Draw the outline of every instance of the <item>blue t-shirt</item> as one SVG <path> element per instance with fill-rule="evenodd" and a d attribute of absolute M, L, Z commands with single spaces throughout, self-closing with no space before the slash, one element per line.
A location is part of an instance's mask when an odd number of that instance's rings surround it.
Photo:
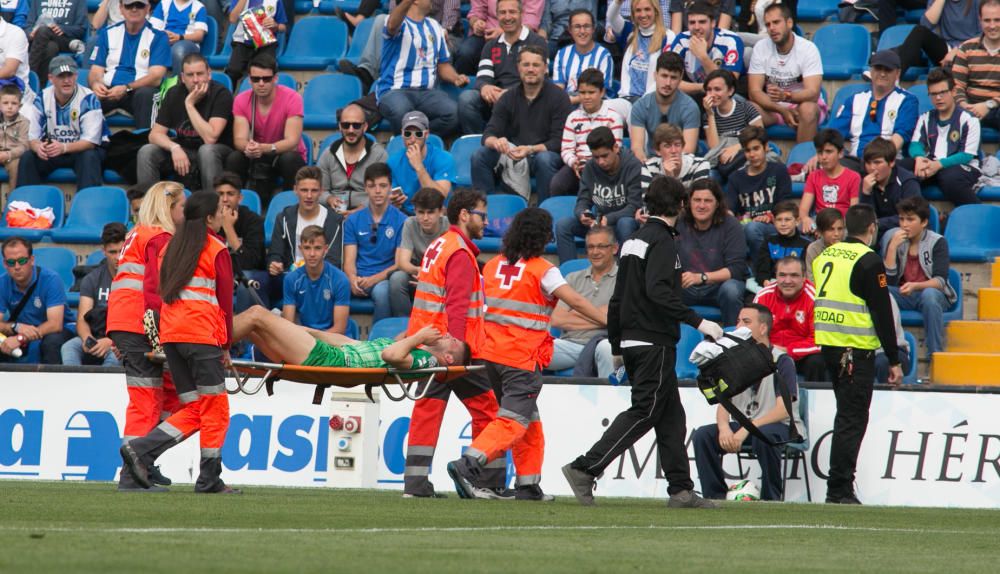
<path fill-rule="evenodd" d="M 653 147 L 653 135 L 656 129 L 664 120 L 656 100 L 656 93 L 652 92 L 642 97 L 634 103 L 631 112 L 630 126 L 643 126 L 647 132 L 646 147 L 646 152 L 650 157 L 656 153 Z M 665 121 L 676 126 L 682 130 L 693 129 L 699 129 L 701 116 L 698 106 L 692 98 L 678 89 L 675 93 L 674 98 L 667 111 Z"/>
<path fill-rule="evenodd" d="M 304 266 L 286 274 L 283 280 L 283 306 L 294 305 L 298 314 L 299 323 L 306 327 L 322 330 L 326 330 L 333 326 L 333 318 L 334 308 L 338 306 L 349 306 L 351 294 L 349 282 L 345 273 L 328 262 L 324 262 L 324 268 L 320 277 L 314 281 L 308 275 Z"/>
<path fill-rule="evenodd" d="M 889 95 L 877 101 L 874 118 L 871 113 L 871 103 L 874 97 L 872 90 L 867 90 L 853 95 L 837 110 L 831 110 L 835 115 L 828 125 L 845 135 L 845 155 L 861 157 L 867 144 L 877 137 L 889 138 L 893 135 L 899 135 L 904 143 L 911 141 L 919 114 L 919 104 L 916 97 L 906 90 L 896 87 Z"/>
<path fill-rule="evenodd" d="M 346 219 L 344 230 L 344 245 L 357 245 L 356 269 L 359 277 L 369 277 L 386 269 L 395 263 L 395 252 L 399 245 L 406 216 L 403 212 L 389 204 L 376 229 L 369 207 L 356 212 Z M 374 233 L 375 241 L 371 241 Z"/>
<path fill-rule="evenodd" d="M 418 176 L 409 161 L 405 149 L 389 157 L 387 162 L 392 174 L 392 187 L 401 187 L 407 198 L 402 208 L 407 215 L 414 215 L 414 210 L 411 199 L 421 187 Z M 448 152 L 428 143 L 426 144 L 427 154 L 424 160 L 423 165 L 433 180 L 444 180 L 451 181 L 452 175 L 455 171 L 455 163 L 452 155 Z"/>
<path fill-rule="evenodd" d="M 64 306 L 64 325 L 73 320 L 73 314 L 66 304 L 66 287 L 57 273 L 48 269 L 41 268 L 36 265 L 29 287 L 37 277 L 38 283 L 29 301 L 23 308 L 17 319 L 18 323 L 34 326 L 39 326 L 47 320 L 47 309 L 60 305 Z M 8 322 L 10 312 L 14 310 L 22 299 L 24 292 L 19 290 L 10 276 L 5 273 L 0 278 L 0 313 Z"/>
<path fill-rule="evenodd" d="M 171 50 L 166 33 L 155 29 L 147 22 L 138 34 L 132 35 L 127 33 L 124 21 L 120 23 L 103 29 L 99 32 L 97 41 L 89 58 L 90 64 L 105 68 L 104 84 L 109 87 L 128 84 L 147 75 L 151 66 L 171 67 Z"/>

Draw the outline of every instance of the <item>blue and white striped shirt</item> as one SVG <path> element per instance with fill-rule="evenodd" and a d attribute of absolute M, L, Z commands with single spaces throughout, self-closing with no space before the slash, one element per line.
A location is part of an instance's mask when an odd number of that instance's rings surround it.
<path fill-rule="evenodd" d="M 36 113 L 29 126 L 29 140 L 40 140 L 45 133 L 54 141 L 68 144 L 78 141 L 87 141 L 98 146 L 108 142 L 111 134 L 103 115 L 100 101 L 89 88 L 77 86 L 71 100 L 61 107 L 55 99 L 54 87 L 50 85 L 37 96 L 34 103 Z"/>
<path fill-rule="evenodd" d="M 203 4 L 198 0 L 190 0 L 185 7 L 176 0 L 163 0 L 153 9 L 149 22 L 158 30 L 168 31 L 182 36 L 199 30 L 208 32 L 207 12 Z"/>
<path fill-rule="evenodd" d="M 614 78 L 613 73 L 613 63 L 610 52 L 599 44 L 595 43 L 593 48 L 588 54 L 580 54 L 577 50 L 575 44 L 567 45 L 559 50 L 552 64 L 552 81 L 565 87 L 566 92 L 572 95 L 577 93 L 577 79 L 582 71 L 591 68 L 596 68 L 604 74 L 604 87 L 610 91 L 611 82 Z M 608 97 L 614 97 L 609 92 Z"/>
<path fill-rule="evenodd" d="M 743 41 L 737 34 L 716 28 L 713 35 L 713 43 L 708 50 L 708 56 L 720 69 L 724 69 L 738 75 L 744 73 L 743 51 L 744 47 Z M 678 35 L 671 46 L 671 51 L 677 53 L 683 58 L 687 80 L 696 83 L 703 83 L 708 74 L 698 59 L 690 49 L 690 32 L 685 31 Z"/>
<path fill-rule="evenodd" d="M 433 89 L 437 82 L 437 64 L 450 62 L 450 56 L 446 43 L 443 29 L 437 21 L 428 17 L 418 22 L 406 16 L 395 36 L 389 37 L 387 25 L 383 27 L 382 34 L 384 42 L 381 62 L 380 75 L 376 85 L 376 95 L 379 99 L 389 90 L 408 88 Z"/>
<path fill-rule="evenodd" d="M 147 22 L 138 34 L 132 35 L 127 33 L 125 22 L 101 30 L 96 44 L 91 53 L 89 60 L 91 66 L 99 66 L 105 68 L 103 83 L 109 87 L 124 85 L 146 76 L 152 66 L 170 67 L 171 61 L 169 42 L 165 33 L 155 29 Z"/>

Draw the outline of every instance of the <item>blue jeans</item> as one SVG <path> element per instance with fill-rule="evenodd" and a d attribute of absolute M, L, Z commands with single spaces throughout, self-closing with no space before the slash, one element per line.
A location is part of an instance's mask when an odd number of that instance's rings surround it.
<path fill-rule="evenodd" d="M 943 312 L 949 308 L 947 298 L 941 290 L 934 288 L 930 288 L 908 295 L 901 294 L 897 286 L 889 286 L 890 291 L 901 310 L 918 310 L 922 315 L 925 329 L 926 343 L 929 360 L 934 352 L 939 352 L 943 350 L 944 323 Z"/>
<path fill-rule="evenodd" d="M 477 149 L 473 154 L 471 161 L 471 177 L 473 187 L 489 195 L 497 192 L 496 166 L 500 158 L 499 152 L 485 146 Z M 559 154 L 549 151 L 544 151 L 528 157 L 529 167 L 529 172 L 535 179 L 535 189 L 540 203 L 549 197 L 549 185 L 553 176 L 564 165 Z"/>
<path fill-rule="evenodd" d="M 43 160 L 37 156 L 29 149 L 22 156 L 19 163 L 17 186 L 42 184 L 53 170 L 65 167 L 73 169 L 77 177 L 77 189 L 103 185 L 103 163 L 106 153 L 104 148 L 98 147 L 81 152 L 66 154 L 47 160 Z"/>
<path fill-rule="evenodd" d="M 703 497 L 711 499 L 724 499 L 727 490 L 720 455 L 725 454 L 718 442 L 719 432 L 716 423 L 697 428 L 692 437 L 696 464 Z M 751 434 L 746 440 L 750 441 L 751 447 L 762 469 L 761 500 L 781 500 L 782 492 L 781 460 L 779 448 L 771 446 Z M 777 441 L 788 440 L 788 424 L 773 423 L 757 427 L 766 435 Z M 741 427 L 735 422 L 730 422 L 731 429 L 735 432 Z"/>
<path fill-rule="evenodd" d="M 372 321 L 373 324 L 382 319 L 392 316 L 392 312 L 390 298 L 390 280 L 383 280 L 376 284 L 365 292 L 372 300 L 374 304 L 374 311 Z"/>
<path fill-rule="evenodd" d="M 199 45 L 192 41 L 188 40 L 179 40 L 171 46 L 172 69 L 173 73 L 179 76 L 182 71 L 182 64 L 183 60 L 188 54 L 195 53 L 200 53 L 200 49 Z"/>
<path fill-rule="evenodd" d="M 435 89 L 404 88 L 389 91 L 381 96 L 378 103 L 380 113 L 389 121 L 392 133 L 397 134 L 401 132 L 401 125 L 402 119 L 406 113 L 416 110 L 420 111 L 427 115 L 430 123 L 430 131 L 442 137 L 446 137 L 457 132 L 459 127 L 457 105 L 445 92 Z"/>
<path fill-rule="evenodd" d="M 578 253 L 575 241 L 575 237 L 585 237 L 588 230 L 576 217 L 567 217 L 559 219 L 556 223 L 556 233 L 557 252 L 561 263 L 577 258 Z M 613 227 L 618 244 L 622 245 L 627 238 L 638 229 L 639 225 L 633 217 L 621 217 Z"/>
<path fill-rule="evenodd" d="M 86 364 L 89 365 L 100 365 L 106 367 L 115 367 L 121 364 L 113 352 L 108 352 L 104 357 L 103 361 L 99 358 L 83 351 L 83 341 L 78 335 L 64 343 L 61 348 L 62 365 L 79 366 Z"/>
<path fill-rule="evenodd" d="M 743 280 L 730 279 L 720 284 L 697 285 L 684 289 L 683 299 L 686 305 L 702 305 L 719 307 L 721 311 L 722 326 L 732 326 L 736 324 L 739 312 L 743 306 L 744 296 L 746 286 Z"/>
<path fill-rule="evenodd" d="M 749 256 L 752 260 L 759 251 L 760 246 L 766 239 L 768 235 L 776 233 L 776 229 L 773 224 L 753 221 L 744 225 L 744 231 L 749 250 Z"/>
<path fill-rule="evenodd" d="M 401 270 L 396 270 L 389 276 L 390 293 L 391 315 L 395 317 L 408 317 L 411 313 L 414 295 L 416 288 L 415 282 L 416 278 L 405 271 Z"/>
<path fill-rule="evenodd" d="M 555 338 L 552 360 L 547 368 L 551 371 L 560 371 L 574 368 L 585 345 L 563 339 Z M 614 361 L 610 342 L 606 339 L 598 343 L 594 353 L 594 359 L 598 377 L 603 379 L 615 371 Z"/>
<path fill-rule="evenodd" d="M 489 104 L 482 99 L 478 90 L 471 89 L 460 92 L 458 102 L 458 109 L 459 123 L 463 134 L 478 134 L 482 133 L 486 125 L 487 120 L 490 115 L 492 108 Z"/>
<path fill-rule="evenodd" d="M 468 75 L 471 77 L 477 73 L 478 67 L 486 41 L 484 37 L 471 34 L 459 43 L 453 55 L 453 62 L 454 66 L 459 73 Z"/>

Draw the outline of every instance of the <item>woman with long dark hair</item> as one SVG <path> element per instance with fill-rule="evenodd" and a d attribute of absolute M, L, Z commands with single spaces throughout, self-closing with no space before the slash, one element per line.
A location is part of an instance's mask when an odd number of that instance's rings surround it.
<path fill-rule="evenodd" d="M 160 321 L 160 338 L 183 407 L 144 437 L 127 442 L 121 448 L 122 457 L 136 482 L 143 486 L 149 486 L 148 465 L 155 457 L 200 430 L 201 455 L 200 474 L 195 486 L 196 493 L 240 493 L 224 484 L 221 478 L 221 450 L 229 421 L 229 408 L 224 381 L 224 363 L 228 361 L 232 330 L 233 277 L 231 260 L 225 243 L 218 234 L 222 224 L 223 207 L 216 193 L 209 191 L 194 193 L 188 200 L 184 210 L 184 222 L 168 245 L 161 263 L 160 292 L 163 302 Z"/>
<path fill-rule="evenodd" d="M 158 290 L 159 279 L 158 254 L 169 241 L 177 225 L 183 221 L 185 198 L 182 185 L 174 182 L 159 182 L 150 187 L 142 197 L 136 225 L 127 235 L 121 251 L 117 272 L 113 280 L 108 300 L 107 331 L 120 355 L 125 374 L 129 402 L 126 408 L 123 442 L 145 435 L 160 422 L 162 413 L 171 413 L 179 407 L 177 396 L 169 377 L 165 376 L 162 365 L 149 360 L 148 355 L 153 349 L 144 329 L 144 318 L 147 308 L 158 313 L 160 305 Z M 135 483 L 124 467 L 117 486 L 120 491 L 148 491 Z M 150 491 L 158 491 L 172 482 L 162 476 L 155 466 L 150 466 L 151 482 L 156 485 Z"/>
<path fill-rule="evenodd" d="M 485 315 L 485 340 L 479 356 L 485 361 L 486 369 L 469 374 L 480 382 L 496 381 L 502 384 L 503 393 L 498 418 L 493 421 L 475 438 L 463 457 L 448 464 L 447 468 L 461 498 L 487 498 L 492 496 L 475 486 L 477 478 L 485 466 L 512 448 L 517 472 L 515 499 L 536 501 L 553 500 L 539 487 L 544 450 L 544 437 L 536 403 L 542 385 L 541 370 L 549 364 L 553 350 L 553 340 L 549 332 L 551 314 L 557 302 L 562 301 L 601 328 L 607 324 L 607 312 L 598 309 L 568 285 L 557 267 L 542 257 L 546 244 L 552 240 L 552 217 L 547 211 L 537 208 L 527 208 L 518 213 L 504 236 L 500 254 L 486 264 L 483 271 L 483 282 L 487 308 Z"/>

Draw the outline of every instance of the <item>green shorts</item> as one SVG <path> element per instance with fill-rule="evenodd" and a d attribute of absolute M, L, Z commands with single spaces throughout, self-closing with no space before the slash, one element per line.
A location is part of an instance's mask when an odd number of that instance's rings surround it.
<path fill-rule="evenodd" d="M 329 367 L 345 367 L 346 363 L 343 351 L 339 348 L 319 340 L 316 340 L 315 344 L 302 366 Z"/>

